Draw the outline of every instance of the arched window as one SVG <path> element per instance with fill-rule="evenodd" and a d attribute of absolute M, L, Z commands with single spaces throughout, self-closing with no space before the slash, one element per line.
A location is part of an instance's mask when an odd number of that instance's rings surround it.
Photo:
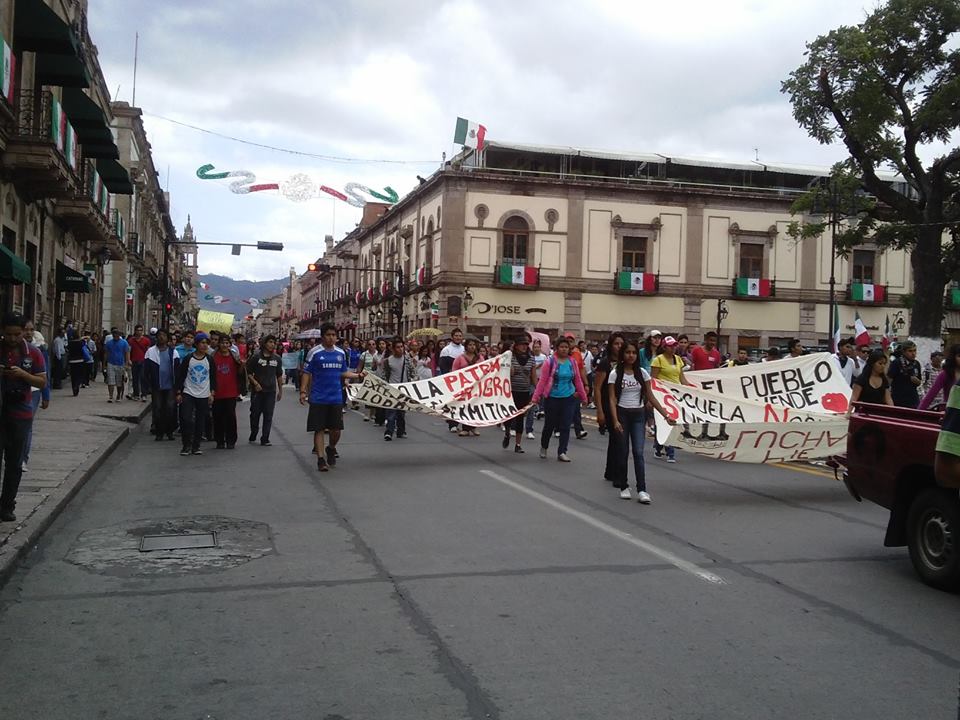
<path fill-rule="evenodd" d="M 511 216 L 504 223 L 502 230 L 502 247 L 501 262 L 505 265 L 526 265 L 529 260 L 529 228 L 527 222 L 519 216 Z"/>

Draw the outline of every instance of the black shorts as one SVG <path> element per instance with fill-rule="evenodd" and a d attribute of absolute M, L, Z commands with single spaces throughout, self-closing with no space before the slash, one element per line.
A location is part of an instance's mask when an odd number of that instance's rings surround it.
<path fill-rule="evenodd" d="M 318 404 L 310 403 L 307 421 L 307 432 L 321 432 L 327 430 L 339 430 L 343 429 L 343 419 L 342 404 Z"/>

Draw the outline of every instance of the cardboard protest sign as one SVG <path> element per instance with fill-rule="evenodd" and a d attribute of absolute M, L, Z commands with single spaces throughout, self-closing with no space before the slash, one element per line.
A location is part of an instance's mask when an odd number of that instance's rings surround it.
<path fill-rule="evenodd" d="M 825 416 L 821 420 L 813 422 L 771 422 L 755 423 L 678 425 L 670 429 L 666 444 L 699 455 L 733 462 L 758 463 L 803 461 L 824 458 L 845 452 L 848 432 L 848 422 L 844 416 Z"/>
<path fill-rule="evenodd" d="M 212 330 L 228 334 L 231 332 L 234 321 L 234 315 L 229 313 L 223 313 L 206 310 L 198 310 L 196 328 L 199 331 L 204 331 L 208 332 Z"/>
<path fill-rule="evenodd" d="M 851 392 L 851 386 L 844 380 L 836 357 L 829 353 L 816 353 L 795 358 L 788 358 L 777 361 L 703 371 L 684 373 L 685 379 L 703 389 L 726 397 L 785 406 L 800 410 L 828 413 L 843 413 L 848 409 Z"/>
<path fill-rule="evenodd" d="M 521 414 L 525 409 L 518 409 L 513 401 L 510 380 L 510 364 L 512 355 L 509 351 L 496 357 L 441 376 L 406 383 L 390 384 L 371 374 L 366 375 L 362 383 L 349 385 L 347 389 L 350 400 L 371 406 L 437 415 L 453 421 L 476 427 L 495 426 Z"/>

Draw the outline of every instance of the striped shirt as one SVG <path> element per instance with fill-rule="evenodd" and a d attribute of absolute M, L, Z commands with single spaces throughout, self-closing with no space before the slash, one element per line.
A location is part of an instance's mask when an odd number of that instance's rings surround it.
<path fill-rule="evenodd" d="M 951 455 L 960 456 L 960 383 L 953 386 L 950 392 L 942 427 L 938 437 L 936 448 L 937 452 L 943 452 Z"/>

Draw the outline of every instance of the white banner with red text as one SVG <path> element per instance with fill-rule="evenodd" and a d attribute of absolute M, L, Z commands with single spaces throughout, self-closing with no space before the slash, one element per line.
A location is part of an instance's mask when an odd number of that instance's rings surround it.
<path fill-rule="evenodd" d="M 494 426 L 520 415 L 525 409 L 518 409 L 513 401 L 510 380 L 510 366 L 512 355 L 509 351 L 498 356 L 434 378 L 391 385 L 373 374 L 367 374 L 362 382 L 346 386 L 350 401 L 376 407 L 441 416 L 448 420 L 474 427 Z"/>

